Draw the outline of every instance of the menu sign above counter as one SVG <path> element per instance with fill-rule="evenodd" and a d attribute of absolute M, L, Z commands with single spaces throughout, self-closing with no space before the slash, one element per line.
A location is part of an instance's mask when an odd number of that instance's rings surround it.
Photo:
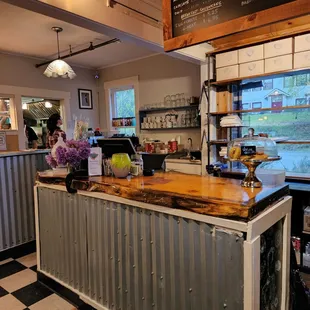
<path fill-rule="evenodd" d="M 294 35 L 309 31 L 310 17 L 310 0 L 163 0 L 163 31 L 165 51 L 171 51 L 191 46 L 200 43 L 207 42 L 212 45 L 216 52 L 254 44 L 264 41 L 281 38 L 283 36 Z"/>
<path fill-rule="evenodd" d="M 202 0 L 173 0 L 171 9 L 172 15 L 172 19 L 173 35 L 174 37 L 189 33 L 197 29 L 207 27 L 218 24 L 267 9 L 291 2 L 296 0 Z"/>

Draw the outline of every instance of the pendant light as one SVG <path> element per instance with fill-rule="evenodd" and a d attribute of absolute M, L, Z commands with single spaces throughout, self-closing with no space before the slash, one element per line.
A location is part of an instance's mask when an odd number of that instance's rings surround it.
<path fill-rule="evenodd" d="M 44 72 L 44 76 L 56 78 L 59 77 L 72 79 L 76 77 L 76 75 L 71 66 L 66 63 L 65 61 L 61 60 L 60 54 L 59 43 L 59 33 L 63 31 L 64 30 L 60 27 L 52 27 L 52 30 L 56 32 L 57 38 L 58 58 L 57 60 L 52 61 Z"/>

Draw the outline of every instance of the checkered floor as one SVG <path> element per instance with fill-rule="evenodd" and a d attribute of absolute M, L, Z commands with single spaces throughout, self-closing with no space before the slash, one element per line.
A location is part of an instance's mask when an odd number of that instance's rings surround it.
<path fill-rule="evenodd" d="M 36 253 L 33 253 L 26 256 L 15 259 L 11 258 L 0 262 L 0 310 L 24 310 L 28 309 L 33 310 L 76 310 L 76 308 L 65 300 L 55 294 L 45 286 L 37 281 L 36 264 Z"/>

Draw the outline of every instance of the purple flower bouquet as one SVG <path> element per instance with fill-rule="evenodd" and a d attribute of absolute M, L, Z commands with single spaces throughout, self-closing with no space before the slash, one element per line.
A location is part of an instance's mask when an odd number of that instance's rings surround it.
<path fill-rule="evenodd" d="M 46 156 L 46 160 L 50 167 L 55 168 L 60 165 L 67 166 L 71 167 L 75 169 L 80 166 L 82 160 L 88 159 L 90 152 L 90 144 L 86 141 L 82 141 L 68 140 L 66 143 L 67 148 L 60 146 L 56 149 L 56 158 L 51 155 L 51 154 Z"/>

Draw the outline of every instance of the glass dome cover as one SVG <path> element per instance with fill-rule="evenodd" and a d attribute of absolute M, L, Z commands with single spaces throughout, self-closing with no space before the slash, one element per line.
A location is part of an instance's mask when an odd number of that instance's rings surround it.
<path fill-rule="evenodd" d="M 276 143 L 272 140 L 268 138 L 254 135 L 254 129 L 250 127 L 248 136 L 241 138 L 236 139 L 232 141 L 228 144 L 228 159 L 232 161 L 269 161 L 267 160 L 278 158 L 278 154 L 277 147 Z"/>

